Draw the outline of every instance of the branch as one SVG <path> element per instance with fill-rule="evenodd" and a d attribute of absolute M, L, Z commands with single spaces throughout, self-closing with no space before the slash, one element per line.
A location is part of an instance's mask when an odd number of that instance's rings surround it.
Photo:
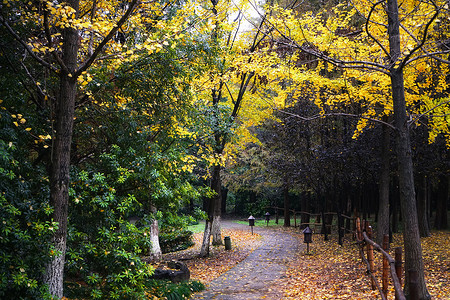
<path fill-rule="evenodd" d="M 436 105 L 430 109 L 414 118 L 415 119 L 412 119 L 410 123 L 414 123 L 418 121 L 421 118 L 437 108 L 446 104 L 450 103 L 450 100 L 443 102 Z M 443 117 L 447 115 L 442 115 L 444 116 L 436 116 L 439 117 Z"/>
<path fill-rule="evenodd" d="M 4 18 L 3 16 L 0 16 L 0 23 L 4 25 L 9 33 L 13 36 L 15 40 L 19 42 L 25 49 L 38 63 L 51 70 L 55 72 L 58 70 L 52 65 L 35 54 L 32 50 L 26 43 L 26 42 L 21 39 L 19 35 L 18 35 Z"/>
<path fill-rule="evenodd" d="M 378 45 L 389 58 L 390 58 L 390 54 L 389 53 L 381 43 L 369 32 L 369 28 L 368 28 L 371 16 L 377 5 L 378 5 L 385 2 L 385 0 L 381 0 L 374 4 L 373 4 L 366 19 L 366 22 L 365 27 L 367 35 L 374 41 L 378 44 Z M 384 24 L 383 26 L 385 26 Z"/>
<path fill-rule="evenodd" d="M 232 120 L 234 120 L 240 108 L 240 105 L 242 101 L 243 97 L 249 83 L 249 82 L 254 75 L 255 74 L 254 72 L 250 72 L 248 75 L 247 79 L 245 81 L 245 78 L 247 74 L 244 74 L 242 79 L 240 88 L 233 111 L 231 115 Z"/>
<path fill-rule="evenodd" d="M 425 26 L 425 27 L 422 39 L 418 45 L 412 50 L 410 52 L 403 60 L 401 64 L 399 65 L 399 69 L 402 69 L 406 64 L 411 56 L 417 51 L 422 48 L 425 43 L 427 39 L 427 36 L 428 30 L 433 21 L 435 20 L 439 13 L 439 10 L 436 4 L 432 1 L 433 4 L 436 10 L 434 14 L 429 21 Z M 410 34 L 413 38 L 414 40 L 414 37 Z M 415 39 L 416 41 L 417 43 L 417 39 Z M 403 26 L 402 27 L 404 30 Z"/>
<path fill-rule="evenodd" d="M 417 60 L 424 58 L 431 58 L 443 63 L 448 64 L 450 64 L 450 61 L 439 57 L 434 55 L 445 54 L 446 54 L 450 53 L 450 50 L 443 51 L 431 52 L 431 53 L 424 50 L 425 54 L 417 56 L 407 61 L 405 64 L 409 64 L 414 61 Z"/>
<path fill-rule="evenodd" d="M 296 114 L 285 111 L 280 109 L 275 109 L 278 111 L 284 114 L 301 119 L 303 121 L 311 121 L 313 120 L 331 116 L 342 116 L 347 117 L 360 118 L 368 120 L 375 123 L 379 123 L 385 125 L 394 130 L 397 129 L 393 125 L 387 122 L 380 120 L 368 117 L 361 115 L 345 113 L 332 113 L 318 114 L 310 117 L 306 117 Z"/>
<path fill-rule="evenodd" d="M 361 12 L 353 2 L 354 1 L 350 0 L 350 4 L 351 3 L 353 8 L 357 11 L 360 16 L 366 19 L 365 15 Z M 374 20 L 370 20 L 371 23 L 385 27 L 387 27 L 386 24 L 381 23 L 373 21 Z"/>
<path fill-rule="evenodd" d="M 342 68 L 351 68 L 371 70 L 379 72 L 389 76 L 391 74 L 387 70 L 387 66 L 382 65 L 374 62 L 366 61 L 347 61 L 333 58 L 321 52 L 316 51 L 303 46 L 298 45 L 295 41 L 292 40 L 280 33 L 285 38 L 292 42 L 288 43 L 278 41 L 277 43 L 295 48 L 332 64 L 337 67 Z"/>
<path fill-rule="evenodd" d="M 75 77 L 77 77 L 81 75 L 81 73 L 88 69 L 92 64 L 103 49 L 103 47 L 107 44 L 126 21 L 137 6 L 139 0 L 133 0 L 130 4 L 126 12 L 125 13 L 113 28 L 101 42 L 96 48 L 93 53 L 89 58 L 75 73 Z"/>

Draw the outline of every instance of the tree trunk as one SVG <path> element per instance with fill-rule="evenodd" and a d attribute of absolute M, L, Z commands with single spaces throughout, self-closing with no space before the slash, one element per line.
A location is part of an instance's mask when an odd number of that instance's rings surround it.
<path fill-rule="evenodd" d="M 216 164 L 213 168 L 213 171 L 211 184 L 211 188 L 215 193 L 212 200 L 214 203 L 213 215 L 213 219 L 211 233 L 213 237 L 212 244 L 215 245 L 222 245 L 221 226 L 221 207 L 222 203 L 221 184 L 220 171 L 221 173 L 221 166 Z"/>
<path fill-rule="evenodd" d="M 77 81 L 74 75 L 77 65 L 78 41 L 78 31 L 72 28 L 65 28 L 63 32 L 63 62 L 67 68 L 67 72 L 62 68 L 60 75 L 60 82 L 59 93 L 55 107 L 56 113 L 54 141 L 52 150 L 51 163 L 50 186 L 50 197 L 51 203 L 54 209 L 53 214 L 53 220 L 58 223 L 58 229 L 53 233 L 52 242 L 54 247 L 53 251 L 53 255 L 47 265 L 44 277 L 44 282 L 48 285 L 50 294 L 57 299 L 63 298 L 63 281 L 67 234 L 68 203 L 69 197 L 68 191 L 70 180 L 69 174 L 70 168 L 70 153 L 72 140 Z M 67 3 L 77 11 L 79 4 L 77 0 L 72 0 Z"/>
<path fill-rule="evenodd" d="M 289 212 L 290 207 L 289 190 L 288 186 L 289 185 L 285 184 L 283 189 L 284 207 L 284 226 L 286 227 L 290 227 L 290 210 Z"/>
<path fill-rule="evenodd" d="M 414 185 L 412 155 L 407 114 L 406 113 L 406 104 L 404 90 L 404 86 L 403 69 L 398 67 L 398 58 L 401 56 L 398 5 L 396 0 L 387 0 L 388 31 L 391 61 L 392 66 L 390 72 L 395 124 L 396 131 L 400 195 L 400 200 L 404 230 L 405 265 L 406 275 L 405 294 L 409 295 L 408 274 L 410 270 L 416 271 L 418 275 L 417 282 L 418 298 L 422 300 L 431 299 L 426 286 L 424 275 L 424 268 L 418 222 Z"/>
<path fill-rule="evenodd" d="M 396 175 L 393 179 L 393 183 L 391 186 L 392 194 L 390 204 L 391 212 L 391 230 L 393 233 L 397 233 L 398 231 L 399 215 L 399 201 L 400 195 L 399 197 L 398 178 L 398 174 L 396 174 Z"/>
<path fill-rule="evenodd" d="M 213 196 L 208 199 L 208 218 L 206 221 L 205 228 L 202 245 L 200 252 L 200 257 L 205 257 L 209 255 L 210 236 L 213 235 L 213 244 L 222 245 L 221 234 L 220 222 L 221 204 L 221 187 L 220 172 L 221 168 L 220 165 L 214 165 L 212 169 L 211 181 L 210 188 L 215 192 Z M 219 238 L 220 242 L 216 240 Z"/>
<path fill-rule="evenodd" d="M 447 214 L 447 208 L 448 210 L 447 204 L 449 196 L 449 181 L 450 177 L 443 175 L 439 177 L 438 193 L 436 203 L 436 212 L 435 221 L 434 225 L 437 230 L 447 229 L 448 225 Z"/>
<path fill-rule="evenodd" d="M 389 216 L 390 212 L 389 205 L 389 197 L 390 175 L 390 134 L 389 129 L 386 125 L 382 125 L 381 162 L 381 170 L 379 188 L 379 200 L 377 230 L 377 243 L 382 246 L 384 234 L 385 235 L 389 234 Z"/>
<path fill-rule="evenodd" d="M 162 252 L 160 247 L 159 238 L 159 228 L 158 221 L 156 218 L 156 214 L 157 210 L 155 206 L 151 204 L 150 208 L 153 215 L 152 220 L 150 226 L 150 243 L 151 241 L 149 255 L 153 261 L 160 261 L 162 258 Z"/>
<path fill-rule="evenodd" d="M 308 192 L 304 192 L 301 197 L 301 211 L 309 213 L 311 213 L 310 209 L 309 208 L 309 194 Z M 302 224 L 309 223 L 310 221 L 310 215 L 308 214 L 301 214 L 301 222 Z M 300 229 L 304 229 L 307 225 L 302 225 L 301 224 Z"/>
<path fill-rule="evenodd" d="M 226 188 L 221 188 L 221 195 L 222 199 L 221 210 L 221 214 L 224 215 L 226 214 L 227 202 L 228 189 Z"/>
<path fill-rule="evenodd" d="M 418 215 L 419 227 L 419 232 L 421 237 L 429 237 L 431 233 L 430 232 L 428 216 L 427 211 L 427 187 L 426 189 L 427 183 L 427 177 L 423 174 L 419 174 L 417 178 L 418 178 L 417 189 L 418 187 L 417 200 Z"/>
<path fill-rule="evenodd" d="M 208 218 L 205 223 L 205 229 L 204 231 L 202 244 L 199 256 L 201 257 L 205 257 L 209 256 L 209 248 L 211 232 L 212 224 L 212 218 L 211 220 Z"/>

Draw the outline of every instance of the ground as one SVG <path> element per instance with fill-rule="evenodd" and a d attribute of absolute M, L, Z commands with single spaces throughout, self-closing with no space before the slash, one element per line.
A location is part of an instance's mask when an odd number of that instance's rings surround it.
<path fill-rule="evenodd" d="M 365 267 L 361 262 L 357 246 L 350 235 L 346 236 L 343 247 L 337 244 L 337 238 L 332 235 L 329 241 L 324 241 L 320 234 L 313 234 L 313 242 L 310 246 L 310 253 L 306 254 L 306 248 L 303 243 L 303 235 L 298 228 L 284 228 L 280 226 L 255 227 L 253 236 L 249 227 L 229 222 L 224 222 L 223 236 L 230 236 L 232 243 L 232 250 L 226 251 L 223 246 L 211 247 L 211 255 L 207 258 L 197 258 L 202 237 L 201 233 L 195 234 L 196 245 L 187 250 L 165 255 L 165 259 L 184 259 L 191 271 L 191 279 L 199 280 L 207 285 L 207 291 L 193 296 L 192 299 L 381 299 L 377 291 L 371 291 L 369 279 L 365 274 Z M 450 299 L 450 232 L 433 232 L 431 237 L 423 239 L 424 258 L 427 284 L 433 299 Z M 401 245 L 401 235 L 395 235 L 391 249 Z M 381 264 L 381 257 L 376 253 L 375 265 Z M 394 299 L 393 290 L 391 289 L 387 299 Z"/>

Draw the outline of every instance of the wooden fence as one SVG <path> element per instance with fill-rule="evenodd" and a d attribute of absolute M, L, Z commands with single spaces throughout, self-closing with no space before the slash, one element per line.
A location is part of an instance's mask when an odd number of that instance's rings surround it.
<path fill-rule="evenodd" d="M 386 300 L 388 294 L 389 274 L 395 291 L 395 299 L 402 300 L 407 300 L 402 289 L 402 276 L 403 272 L 402 259 L 402 248 L 398 247 L 394 249 L 395 259 L 390 256 L 389 252 L 389 236 L 385 235 L 383 238 L 383 245 L 382 247 L 372 240 L 372 227 L 370 226 L 368 221 L 361 222 L 359 218 L 356 218 L 356 235 L 361 257 L 367 268 L 367 273 L 371 278 L 371 285 L 373 290 L 378 289 L 380 295 L 383 300 Z M 417 272 L 412 270 L 408 271 L 409 283 L 409 300 L 418 300 Z M 381 288 L 375 276 L 375 272 L 374 249 L 382 254 L 381 271 L 382 269 L 381 280 Z"/>
<path fill-rule="evenodd" d="M 347 216 L 343 214 L 333 212 L 311 213 L 302 211 L 288 210 L 292 213 L 294 220 L 294 228 L 299 226 L 302 228 L 308 226 L 315 232 L 318 232 L 317 228 L 319 227 L 322 233 L 326 234 L 332 231 L 333 221 L 334 216 L 337 216 L 337 228 L 339 235 L 339 244 L 342 244 L 342 239 L 345 233 L 351 233 L 356 235 L 356 230 L 354 225 L 355 221 L 354 217 Z M 279 216 L 278 211 L 284 212 L 284 208 L 271 206 L 265 208 L 275 210 L 275 220 L 278 225 Z M 300 222 L 297 222 L 297 216 L 305 215 L 309 216 L 309 222 L 301 222 L 301 216 L 300 218 Z M 322 232 L 322 228 L 326 228 L 325 232 Z M 331 217 L 332 218 L 327 220 L 329 224 L 327 224 L 326 219 Z"/>
<path fill-rule="evenodd" d="M 338 219 L 338 230 L 341 244 L 341 238 L 346 232 L 353 233 L 359 248 L 359 253 L 363 262 L 367 268 L 367 273 L 371 279 L 371 287 L 373 290 L 378 289 L 382 300 L 387 300 L 390 281 L 394 287 L 396 300 L 406 300 L 402 287 L 403 264 L 402 261 L 402 248 L 397 246 L 394 250 L 395 259 L 389 253 L 389 235 L 383 236 L 383 246 L 379 245 L 372 240 L 372 228 L 367 220 L 361 222 L 360 218 L 356 218 L 333 212 L 319 213 L 312 213 L 300 211 L 290 210 L 294 218 L 294 226 L 314 226 L 314 230 L 318 226 L 331 229 L 332 224 L 324 224 L 325 220 L 325 216 L 332 216 L 337 215 Z M 412 270 L 408 270 L 409 286 L 409 296 L 408 300 L 418 300 L 417 272 Z M 297 215 L 308 214 L 310 221 L 314 218 L 314 222 L 297 222 Z M 379 268 L 375 268 L 375 262 L 374 251 L 381 253 L 382 257 Z M 276 207 L 266 207 L 275 210 L 276 221 L 278 224 L 278 211 L 284 211 L 284 208 Z M 377 269 L 381 269 L 381 287 L 375 275 Z M 351 229 L 344 225 L 344 219 L 349 222 L 354 221 Z"/>

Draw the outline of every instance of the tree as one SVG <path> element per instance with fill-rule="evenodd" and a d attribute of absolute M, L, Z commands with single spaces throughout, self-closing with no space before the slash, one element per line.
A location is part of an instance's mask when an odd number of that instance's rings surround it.
<path fill-rule="evenodd" d="M 213 244 L 221 244 L 220 218 L 221 214 L 221 168 L 233 150 L 229 143 L 245 130 L 243 125 L 249 118 L 253 122 L 260 122 L 261 115 L 266 112 L 256 110 L 254 106 L 261 106 L 259 101 L 250 109 L 255 113 L 252 117 L 245 113 L 244 104 L 248 88 L 256 89 L 258 79 L 257 75 L 263 73 L 264 65 L 258 66 L 266 52 L 260 48 L 265 37 L 256 31 L 253 36 L 239 35 L 240 17 L 233 21 L 227 21 L 231 13 L 235 10 L 230 2 L 217 3 L 213 1 L 211 9 L 215 15 L 213 27 L 211 31 L 211 38 L 210 47 L 213 51 L 208 54 L 206 61 L 209 67 L 204 77 L 200 78 L 197 86 L 199 90 L 198 97 L 201 109 L 206 125 L 203 129 L 202 136 L 207 137 L 200 143 L 203 144 L 202 151 L 207 152 L 209 156 L 209 165 L 210 187 L 214 193 L 212 197 L 208 199 L 208 217 L 205 228 L 200 256 L 205 256 L 209 254 L 210 235 L 213 235 Z"/>
<path fill-rule="evenodd" d="M 44 106 L 48 108 L 50 124 L 47 136 L 51 138 L 51 155 L 49 155 L 50 201 L 53 208 L 52 220 L 58 224 L 52 238 L 52 256 L 45 273 L 45 282 L 49 287 L 50 292 L 54 297 L 61 298 L 63 294 L 63 274 L 67 235 L 67 225 L 71 155 L 74 121 L 76 117 L 75 108 L 78 104 L 91 101 L 89 93 L 85 93 L 81 98 L 78 93 L 92 80 L 87 72 L 92 65 L 98 62 L 133 56 L 133 49 L 126 49 L 122 44 L 127 32 L 140 24 L 144 27 L 156 25 L 155 18 L 141 18 L 136 15 L 138 6 L 141 5 L 141 12 L 156 11 L 155 15 L 160 15 L 165 8 L 159 2 L 143 3 L 136 0 L 123 3 L 112 1 L 86 1 L 72 0 L 63 2 L 55 1 L 35 1 L 24 4 L 19 1 L 4 1 L 0 7 L 1 11 L 0 22 L 4 30 L 17 41 L 26 54 L 24 63 L 18 63 L 29 76 L 40 96 L 38 109 Z M 169 34 L 158 41 L 148 39 L 138 45 L 150 53 L 158 51 L 167 44 Z M 46 89 L 40 88 L 41 84 L 35 77 L 39 72 L 29 71 L 28 67 L 33 64 L 33 68 L 42 68 Z M 128 22 L 131 26 L 122 27 Z"/>

